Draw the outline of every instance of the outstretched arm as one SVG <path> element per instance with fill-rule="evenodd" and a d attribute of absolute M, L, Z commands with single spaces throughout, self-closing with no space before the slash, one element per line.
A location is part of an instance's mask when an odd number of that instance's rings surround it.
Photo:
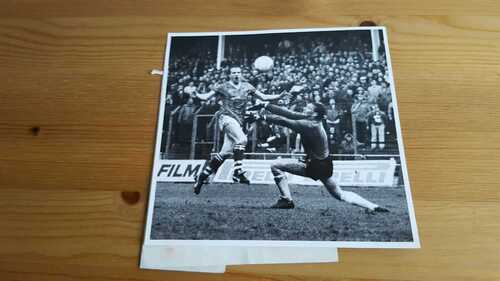
<path fill-rule="evenodd" d="M 265 106 L 265 110 L 266 109 L 272 113 L 278 115 L 291 119 L 297 120 L 298 119 L 307 119 L 307 116 L 301 113 L 295 112 L 282 107 L 277 106 L 269 104 Z"/>
<path fill-rule="evenodd" d="M 291 129 L 299 133 L 301 133 L 306 126 L 306 125 L 303 120 L 294 120 L 281 116 L 270 114 L 268 115 L 264 115 L 263 118 L 265 120 L 269 123 L 278 125 L 286 127 Z"/>
<path fill-rule="evenodd" d="M 215 95 L 216 95 L 216 92 L 212 90 L 210 92 L 203 94 L 201 94 L 197 92 L 195 92 L 196 97 L 200 99 L 200 100 L 204 100 L 205 101 L 209 99 Z"/>
<path fill-rule="evenodd" d="M 275 95 L 268 95 L 264 94 L 261 92 L 257 90 L 256 90 L 252 92 L 258 99 L 265 101 L 270 101 L 280 99 L 286 95 L 288 94 L 284 91 L 282 93 Z"/>
<path fill-rule="evenodd" d="M 301 133 L 308 125 L 308 121 L 304 120 L 293 120 L 282 116 L 271 114 L 265 114 L 263 115 L 257 112 L 249 111 L 245 114 L 245 122 L 252 123 L 259 120 L 263 120 L 271 124 L 275 124 L 289 128 L 299 133 Z"/>

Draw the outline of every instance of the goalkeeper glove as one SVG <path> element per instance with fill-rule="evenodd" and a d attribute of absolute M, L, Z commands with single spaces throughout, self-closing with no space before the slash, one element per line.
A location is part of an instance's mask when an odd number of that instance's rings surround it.
<path fill-rule="evenodd" d="M 247 123 L 252 123 L 261 120 L 265 120 L 265 115 L 262 115 L 256 112 L 247 112 L 245 115 L 244 121 Z"/>

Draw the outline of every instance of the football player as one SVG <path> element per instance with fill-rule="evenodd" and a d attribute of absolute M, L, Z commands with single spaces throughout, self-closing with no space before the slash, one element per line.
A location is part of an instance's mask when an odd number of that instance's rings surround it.
<path fill-rule="evenodd" d="M 247 141 L 247 137 L 242 128 L 248 94 L 255 95 L 258 99 L 266 101 L 275 100 L 282 97 L 287 94 L 284 92 L 278 95 L 266 95 L 257 90 L 249 83 L 243 80 L 240 67 L 232 67 L 230 70 L 230 80 L 214 87 L 214 89 L 205 94 L 196 93 L 197 97 L 202 100 L 207 100 L 215 96 L 221 105 L 221 109 L 214 116 L 218 122 L 219 128 L 224 134 L 223 144 L 221 149 L 216 155 L 211 158 L 205 166 L 200 176 L 195 179 L 194 190 L 194 194 L 199 194 L 203 185 L 211 174 L 216 172 L 223 162 L 233 154 L 234 164 L 233 181 L 236 183 L 250 183 L 242 168 L 242 161 Z"/>
<path fill-rule="evenodd" d="M 285 172 L 321 181 L 331 195 L 336 199 L 366 208 L 370 212 L 389 212 L 386 208 L 381 207 L 367 200 L 353 192 L 343 190 L 336 183 L 333 177 L 333 164 L 329 149 L 328 131 L 326 121 L 326 108 L 320 103 L 308 103 L 301 114 L 281 107 L 264 103 L 249 108 L 248 110 L 257 110 L 264 109 L 272 114 L 262 114 L 257 113 L 249 115 L 247 119 L 250 122 L 257 120 L 264 120 L 269 123 L 287 127 L 300 134 L 306 156 L 304 161 L 300 161 L 296 159 L 276 159 L 271 168 L 275 182 L 279 190 L 280 196 L 279 200 L 270 208 L 289 209 L 294 208 L 294 204 L 288 184 Z"/>

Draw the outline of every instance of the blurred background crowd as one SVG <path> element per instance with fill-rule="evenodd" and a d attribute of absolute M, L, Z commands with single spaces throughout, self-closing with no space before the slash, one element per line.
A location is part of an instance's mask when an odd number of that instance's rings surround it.
<path fill-rule="evenodd" d="M 285 90 L 291 94 L 275 103 L 300 113 L 308 102 L 321 102 L 328 108 L 327 116 L 330 127 L 331 152 L 337 154 L 398 154 L 395 120 L 391 91 L 390 78 L 383 43 L 377 51 L 378 55 L 374 56 L 369 33 L 347 31 L 331 33 L 307 33 L 229 36 L 225 37 L 224 58 L 217 69 L 216 65 L 218 38 L 210 36 L 202 37 L 173 37 L 169 65 L 167 90 L 162 143 L 162 152 L 181 157 L 185 156 L 193 140 L 200 144 L 196 155 L 210 153 L 213 143 L 215 131 L 210 116 L 216 112 L 219 106 L 214 98 L 204 102 L 196 98 L 195 92 L 206 93 L 216 84 L 228 80 L 230 66 L 241 66 L 244 79 L 265 94 L 278 94 Z M 249 140 L 247 152 L 275 153 L 292 153 L 301 152 L 300 136 L 284 128 L 262 123 L 246 124 Z M 260 72 L 253 68 L 252 64 L 256 58 L 265 54 L 274 60 L 274 67 L 269 72 Z M 248 105 L 256 104 L 255 98 L 249 94 Z M 195 128 L 193 137 L 193 124 Z"/>

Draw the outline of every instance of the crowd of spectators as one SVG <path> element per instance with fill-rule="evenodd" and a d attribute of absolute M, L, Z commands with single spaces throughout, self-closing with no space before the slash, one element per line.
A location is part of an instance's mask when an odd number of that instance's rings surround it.
<path fill-rule="evenodd" d="M 195 92 L 202 93 L 209 91 L 212 86 L 227 80 L 230 66 L 241 66 L 244 79 L 253 85 L 263 94 L 278 94 L 285 90 L 291 93 L 287 98 L 278 101 L 281 106 L 300 112 L 308 102 L 320 102 L 328 107 L 327 119 L 330 126 L 330 137 L 334 153 L 352 154 L 356 152 L 378 152 L 397 151 L 395 125 L 391 96 L 390 80 L 383 47 L 380 48 L 378 61 L 373 59 L 370 41 L 363 40 L 361 36 L 353 33 L 337 38 L 311 36 L 307 34 L 296 36 L 292 38 L 277 38 L 265 40 L 227 40 L 225 59 L 218 70 L 215 66 L 215 55 L 213 49 L 202 48 L 203 44 L 198 43 L 191 49 L 183 51 L 181 55 L 172 55 L 169 66 L 165 132 L 171 117 L 173 129 L 182 127 L 174 141 L 181 144 L 191 143 L 192 121 L 196 112 L 203 114 L 213 114 L 219 108 L 215 100 L 203 101 L 196 98 Z M 285 152 L 300 151 L 299 136 L 276 126 L 253 125 L 246 129 L 256 130 L 256 145 L 248 145 L 254 149 L 271 152 Z M 252 63 L 259 55 L 270 55 L 274 61 L 274 66 L 270 72 L 260 72 L 252 68 Z M 211 136 L 207 129 L 210 120 L 205 118 L 199 126 L 198 137 L 203 140 Z M 254 104 L 256 100 L 249 95 L 248 105 Z"/>

